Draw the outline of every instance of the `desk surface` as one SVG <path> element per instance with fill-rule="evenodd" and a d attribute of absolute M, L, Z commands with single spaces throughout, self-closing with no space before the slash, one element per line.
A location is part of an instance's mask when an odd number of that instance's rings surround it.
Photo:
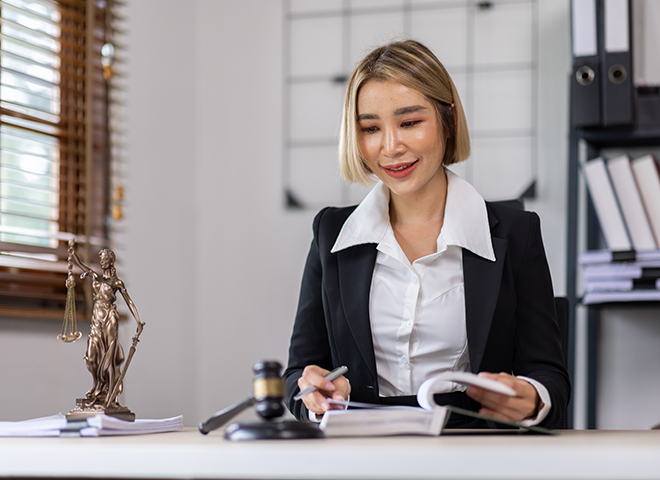
<path fill-rule="evenodd" d="M 641 479 L 660 478 L 660 431 L 563 431 L 554 436 L 505 434 L 467 435 L 445 435 L 438 437 L 407 436 L 378 438 L 348 438 L 247 442 L 231 442 L 224 439 L 220 430 L 203 437 L 195 428 L 177 432 L 117 438 L 0 438 L 0 477 L 61 477 L 134 478 L 333 479 L 424 479 L 465 478 L 550 479 L 555 478 L 588 479 Z"/>

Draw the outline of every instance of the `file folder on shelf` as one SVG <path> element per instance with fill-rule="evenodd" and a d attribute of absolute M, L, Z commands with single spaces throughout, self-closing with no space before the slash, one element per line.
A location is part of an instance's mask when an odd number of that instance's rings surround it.
<path fill-rule="evenodd" d="M 623 251 L 632 250 L 632 244 L 623 217 L 608 171 L 604 158 L 598 157 L 588 161 L 581 167 L 586 183 L 588 192 L 591 199 L 602 234 L 608 249 L 614 251 Z"/>
<path fill-rule="evenodd" d="M 660 247 L 660 168 L 655 157 L 651 154 L 632 160 L 632 167 L 635 178 L 656 242 Z"/>
<path fill-rule="evenodd" d="M 601 106 L 602 112 L 602 122 L 603 126 L 618 125 L 633 125 L 634 117 L 633 107 L 634 101 L 631 37 L 631 8 L 629 0 L 603 0 L 603 13 L 598 17 L 602 19 L 601 58 L 602 100 Z"/>
<path fill-rule="evenodd" d="M 574 127 L 600 126 L 601 122 L 601 100 L 600 59 L 598 47 L 598 17 L 597 0 L 572 0 L 571 9 L 572 43 L 572 56 L 573 66 L 570 85 L 571 97 L 571 116 Z"/>
<path fill-rule="evenodd" d="M 607 160 L 607 165 L 612 183 L 634 248 L 635 250 L 640 251 L 655 250 L 657 247 L 650 223 L 647 217 L 645 209 L 633 172 L 630 158 L 627 154 Z"/>

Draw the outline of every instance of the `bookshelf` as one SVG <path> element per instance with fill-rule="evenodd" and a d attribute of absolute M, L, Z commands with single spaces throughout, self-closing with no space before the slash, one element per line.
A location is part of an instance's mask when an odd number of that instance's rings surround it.
<path fill-rule="evenodd" d="M 575 379 L 576 341 L 577 330 L 576 325 L 577 308 L 580 303 L 578 279 L 578 255 L 580 250 L 595 250 L 603 247 L 599 227 L 593 207 L 586 198 L 587 194 L 581 183 L 580 163 L 598 156 L 608 149 L 644 150 L 651 151 L 660 149 L 660 126 L 654 127 L 608 128 L 571 128 L 569 142 L 568 200 L 567 209 L 567 241 L 566 288 L 570 306 L 569 313 L 569 365 L 572 371 L 571 376 Z M 602 309 L 608 308 L 608 303 L 586 305 L 587 332 L 586 337 L 586 424 L 589 429 L 596 428 L 597 407 L 596 403 L 597 383 L 599 317 Z M 644 302 L 644 304 L 660 306 L 660 302 Z M 569 427 L 572 426 L 572 415 L 569 413 Z M 630 302 L 638 305 L 643 302 Z"/>

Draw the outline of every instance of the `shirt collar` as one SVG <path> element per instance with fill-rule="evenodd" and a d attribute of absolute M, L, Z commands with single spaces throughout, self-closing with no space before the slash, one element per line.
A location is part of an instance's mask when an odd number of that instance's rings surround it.
<path fill-rule="evenodd" d="M 485 200 L 471 184 L 449 170 L 446 170 L 448 184 L 448 188 L 444 219 L 441 234 L 447 245 L 456 245 L 469 250 L 479 256 L 491 261 L 496 260 L 493 248 Z"/>
<path fill-rule="evenodd" d="M 333 253 L 354 246 L 362 244 L 373 243 L 379 244 L 386 232 L 389 225 L 389 205 L 390 195 L 389 190 L 382 182 L 378 182 L 348 218 L 345 222 L 331 251 Z"/>
<path fill-rule="evenodd" d="M 448 187 L 443 225 L 440 235 L 446 245 L 455 245 L 467 249 L 488 260 L 495 261 L 485 201 L 473 186 L 449 170 L 445 170 L 447 175 Z M 331 251 L 333 253 L 357 245 L 371 243 L 379 244 L 387 232 L 389 225 L 389 189 L 380 181 L 369 193 L 348 218 L 343 226 Z"/>

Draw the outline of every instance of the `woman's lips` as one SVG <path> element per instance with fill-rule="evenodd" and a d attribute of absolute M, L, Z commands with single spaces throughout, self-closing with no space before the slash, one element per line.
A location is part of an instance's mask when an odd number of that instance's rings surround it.
<path fill-rule="evenodd" d="M 414 162 L 406 163 L 401 163 L 382 167 L 384 170 L 390 177 L 398 179 L 404 178 L 412 174 L 418 163 L 416 159 Z"/>

